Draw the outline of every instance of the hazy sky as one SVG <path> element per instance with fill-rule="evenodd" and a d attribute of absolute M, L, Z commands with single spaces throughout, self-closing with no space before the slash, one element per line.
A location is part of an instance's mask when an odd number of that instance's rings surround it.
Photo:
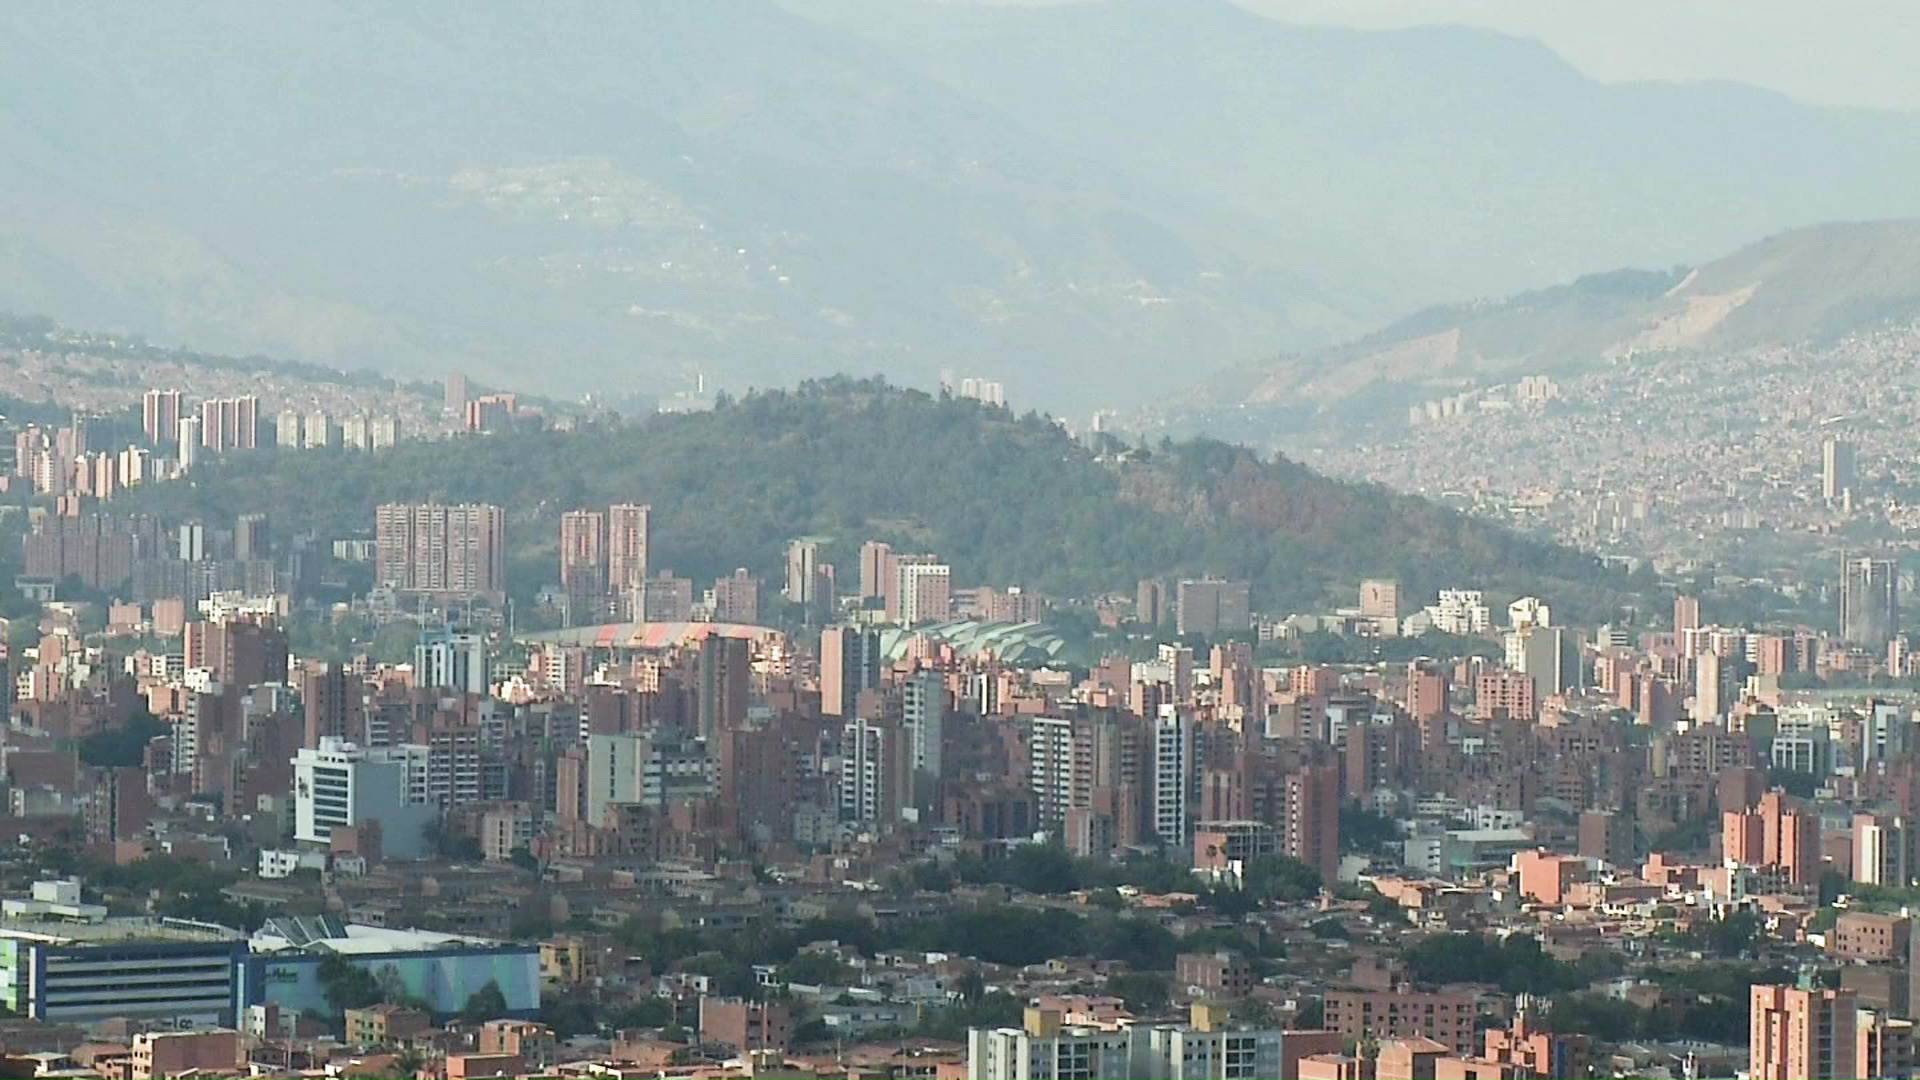
<path fill-rule="evenodd" d="M 1770 87 L 1805 100 L 1920 110 L 1920 0 L 1238 0 L 1246 6 L 1284 20 L 1378 27 L 1451 22 L 1476 25 L 1541 39 L 1580 68 L 1601 79 L 1731 79 Z"/>
<path fill-rule="evenodd" d="M 1766 87 L 1812 102 L 1920 110 L 1920 0 L 1234 0 L 1244 6 L 1286 21 L 1376 27 L 1453 23 L 1480 26 L 1542 40 L 1575 65 L 1600 80 L 1733 80 Z M 1079 0 L 985 0 L 990 3 L 1071 3 Z M 1175 5 L 1188 0 L 1160 0 Z"/>

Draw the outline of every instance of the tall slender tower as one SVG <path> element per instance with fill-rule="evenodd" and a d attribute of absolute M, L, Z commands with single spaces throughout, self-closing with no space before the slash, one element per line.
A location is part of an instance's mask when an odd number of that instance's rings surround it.
<path fill-rule="evenodd" d="M 607 589 L 619 597 L 630 618 L 639 619 L 642 614 L 635 601 L 648 576 L 650 540 L 650 505 L 620 504 L 611 507 L 607 515 Z"/>

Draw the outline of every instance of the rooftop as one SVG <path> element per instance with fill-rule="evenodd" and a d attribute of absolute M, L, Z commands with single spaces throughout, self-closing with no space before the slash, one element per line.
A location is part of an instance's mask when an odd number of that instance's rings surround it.
<path fill-rule="evenodd" d="M 751 624 L 712 622 L 631 622 L 582 626 L 519 635 L 515 640 L 527 644 L 546 644 L 576 647 L 651 650 L 661 650 L 694 643 L 713 637 L 763 640 L 781 637 L 778 630 Z"/>
<path fill-rule="evenodd" d="M 356 955 L 430 951 L 437 949 L 498 946 L 503 943 L 492 940 L 424 930 L 388 928 L 346 923 L 333 915 L 277 917 L 269 920 L 251 939 L 251 950 L 257 953 L 296 951 L 325 951 L 345 955 Z"/>
<path fill-rule="evenodd" d="M 46 944 L 102 943 L 117 942 L 200 943 L 244 940 L 244 935 L 239 931 L 213 924 L 162 918 L 120 917 L 88 922 L 48 919 L 8 919 L 0 922 L 0 939 L 24 940 Z"/>
<path fill-rule="evenodd" d="M 881 630 L 881 649 L 891 659 L 898 659 L 905 655 L 913 638 L 925 637 L 950 646 L 963 656 L 989 655 L 1005 663 L 1025 667 L 1062 666 L 1084 666 L 1083 651 L 1052 626 L 1039 622 L 1017 622 L 962 619 L 910 628 L 888 627 Z"/>

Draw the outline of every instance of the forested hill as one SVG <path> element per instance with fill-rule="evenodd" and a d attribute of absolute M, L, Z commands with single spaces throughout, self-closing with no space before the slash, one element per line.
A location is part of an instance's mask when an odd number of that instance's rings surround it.
<path fill-rule="evenodd" d="M 324 540 L 368 533 L 377 503 L 398 500 L 488 501 L 508 507 L 514 592 L 525 595 L 556 578 L 557 516 L 568 509 L 637 500 L 654 506 L 655 565 L 703 581 L 744 566 L 778 581 L 784 543 L 798 534 L 831 536 L 828 555 L 851 574 L 860 541 L 879 537 L 907 550 L 936 550 L 952 563 L 958 584 L 1021 585 L 1060 596 L 1129 589 L 1144 576 L 1210 572 L 1254 580 L 1256 605 L 1268 608 L 1349 598 L 1362 576 L 1397 575 L 1417 596 L 1446 585 L 1535 593 L 1601 618 L 1629 598 L 1631 583 L 1580 552 L 1532 540 L 1412 497 L 1328 479 L 1287 460 L 1263 461 L 1247 450 L 1207 440 L 1130 450 L 1112 442 L 1098 455 L 1043 418 L 866 382 L 838 379 L 724 402 L 714 412 L 588 423 L 571 432 L 529 432 L 410 444 L 378 455 L 266 451 L 209 462 L 184 483 L 156 486 L 140 496 L 153 508 L 226 521 L 239 512 L 267 510 L 280 536 L 314 532 Z"/>

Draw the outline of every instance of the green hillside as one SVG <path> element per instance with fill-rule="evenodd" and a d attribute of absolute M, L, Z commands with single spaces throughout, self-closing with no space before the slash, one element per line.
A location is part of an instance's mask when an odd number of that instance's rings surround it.
<path fill-rule="evenodd" d="M 1536 592 L 1570 608 L 1603 617 L 1632 599 L 1628 581 L 1582 553 L 1532 540 L 1415 498 L 1326 479 L 1288 460 L 1261 460 L 1245 449 L 1202 440 L 1131 451 L 1110 442 L 1104 455 L 1086 449 L 1048 420 L 862 381 L 838 379 L 729 401 L 710 413 L 588 423 L 573 432 L 532 432 L 412 444 L 378 455 L 261 452 L 208 463 L 189 482 L 155 487 L 140 497 L 156 508 L 221 520 L 241 512 L 266 510 L 280 536 L 312 531 L 324 539 L 367 533 L 377 504 L 392 500 L 492 501 L 508 507 L 515 593 L 525 595 L 556 578 L 557 516 L 566 509 L 641 500 L 654 506 L 655 564 L 701 581 L 745 566 L 776 581 L 786 539 L 807 533 L 834 537 L 828 554 L 850 574 L 859 542 L 873 537 L 940 552 L 952 563 L 958 584 L 1020 585 L 1061 596 L 1130 589 L 1148 575 L 1210 572 L 1253 579 L 1256 606 L 1272 609 L 1330 601 L 1347 603 L 1362 576 L 1398 575 L 1417 596 L 1442 585 Z"/>

